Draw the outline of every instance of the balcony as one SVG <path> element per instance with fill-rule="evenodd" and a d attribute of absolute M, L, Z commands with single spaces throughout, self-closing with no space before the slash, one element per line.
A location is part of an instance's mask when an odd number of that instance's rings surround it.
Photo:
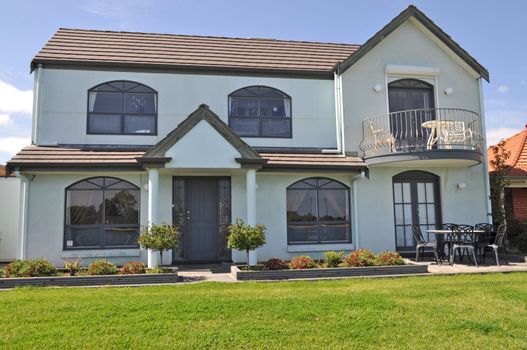
<path fill-rule="evenodd" d="M 364 156 L 369 164 L 400 162 L 423 161 L 429 166 L 442 165 L 446 162 L 451 166 L 468 166 L 481 163 L 482 157 L 483 137 L 481 133 L 480 115 L 469 110 L 450 108 L 437 108 L 435 109 L 418 109 L 401 111 L 364 119 L 362 123 L 363 138 L 360 144 L 360 149 L 364 152 Z"/>

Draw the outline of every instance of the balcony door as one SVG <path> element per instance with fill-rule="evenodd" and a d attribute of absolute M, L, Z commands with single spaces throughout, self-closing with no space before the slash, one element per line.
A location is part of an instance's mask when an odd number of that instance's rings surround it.
<path fill-rule="evenodd" d="M 415 252 L 415 242 L 413 237 L 412 226 L 414 223 L 420 225 L 422 233 L 427 240 L 435 241 L 434 235 L 428 236 L 427 229 L 436 229 L 440 227 L 441 222 L 439 190 L 439 177 L 431 173 L 420 171 L 408 171 L 399 174 L 393 177 L 393 191 L 394 205 L 395 227 L 396 249 L 399 252 Z"/>
<path fill-rule="evenodd" d="M 427 121 L 435 119 L 435 115 L 433 111 L 434 105 L 434 93 L 433 86 L 423 81 L 414 79 L 402 79 L 391 82 L 388 86 L 390 121 L 391 131 L 396 140 L 396 149 L 403 151 L 417 151 L 426 149 L 428 137 L 432 129 L 423 128 L 422 124 Z"/>

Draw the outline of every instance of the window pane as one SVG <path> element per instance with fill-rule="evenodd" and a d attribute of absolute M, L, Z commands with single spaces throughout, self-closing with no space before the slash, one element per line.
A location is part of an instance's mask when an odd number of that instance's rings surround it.
<path fill-rule="evenodd" d="M 417 187 L 418 201 L 420 203 L 426 203 L 426 202 L 425 183 L 417 183 Z"/>
<path fill-rule="evenodd" d="M 105 228 L 105 246 L 138 246 L 137 240 L 139 235 L 139 231 L 137 227 L 127 228 L 118 227 L 120 228 L 113 227 L 115 228 Z"/>
<path fill-rule="evenodd" d="M 102 185 L 98 185 L 96 182 L 92 181 L 82 181 L 70 187 L 70 189 L 97 189 L 101 188 Z"/>
<path fill-rule="evenodd" d="M 288 225 L 288 242 L 294 242 L 298 243 L 303 242 L 318 242 L 318 228 L 316 224 L 307 224 L 305 225 Z"/>
<path fill-rule="evenodd" d="M 287 192 L 287 212 L 288 222 L 304 222 L 315 221 L 317 220 L 316 201 L 316 190 L 291 190 Z"/>
<path fill-rule="evenodd" d="M 138 215 L 139 211 L 138 206 L 138 190 L 106 190 L 105 210 L 106 210 L 105 224 L 139 224 Z"/>
<path fill-rule="evenodd" d="M 348 219 L 349 208 L 348 203 L 349 203 L 347 194 L 349 193 L 345 190 L 319 190 L 318 194 L 319 206 L 319 221 L 347 221 Z"/>
<path fill-rule="evenodd" d="M 109 115 L 89 114 L 89 132 L 94 133 L 121 133 L 121 115 Z"/>
<path fill-rule="evenodd" d="M 68 227 L 66 230 L 66 248 L 92 247 L 97 247 L 102 245 L 100 241 L 101 226 L 93 226 L 85 228 L 73 227 Z"/>
<path fill-rule="evenodd" d="M 90 92 L 89 97 L 89 112 L 102 113 L 121 113 L 123 108 L 123 100 L 122 102 L 123 95 L 120 93 L 98 92 Z"/>
<path fill-rule="evenodd" d="M 286 116 L 284 100 L 282 99 L 262 99 L 260 103 L 260 116 L 264 116 L 285 117 Z"/>
<path fill-rule="evenodd" d="M 287 137 L 291 135 L 291 119 L 278 119 L 262 118 L 262 135 L 260 136 L 267 137 Z"/>
<path fill-rule="evenodd" d="M 230 116 L 259 116 L 258 105 L 258 99 L 250 98 L 231 98 Z"/>
<path fill-rule="evenodd" d="M 230 118 L 230 125 L 233 130 L 239 135 L 243 137 L 244 136 L 259 136 L 259 119 L 253 118 L 245 118 Z"/>
<path fill-rule="evenodd" d="M 320 241 L 342 241 L 349 240 L 349 234 L 350 230 L 349 224 L 343 223 L 338 224 L 320 224 Z"/>
<path fill-rule="evenodd" d="M 102 202 L 103 192 L 100 190 L 69 190 L 67 194 L 66 224 L 71 225 L 81 225 L 102 224 Z"/>
<path fill-rule="evenodd" d="M 155 95 L 149 94 L 132 94 L 128 93 L 124 95 L 125 101 L 125 113 L 150 114 L 156 113 L 156 106 Z"/>
<path fill-rule="evenodd" d="M 155 133 L 155 116 L 151 115 L 146 116 L 138 115 L 125 115 L 124 118 L 124 132 L 126 133 L 147 134 L 151 134 Z"/>

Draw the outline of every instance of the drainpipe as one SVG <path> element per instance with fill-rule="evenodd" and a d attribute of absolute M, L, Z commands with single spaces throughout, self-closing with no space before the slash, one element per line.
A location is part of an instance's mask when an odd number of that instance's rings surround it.
<path fill-rule="evenodd" d="M 37 144 L 38 124 L 39 117 L 40 111 L 40 84 L 42 68 L 42 64 L 38 64 L 37 68 L 35 70 L 34 84 L 33 103 L 33 108 L 32 112 L 33 116 L 32 123 L 32 127 L 31 144 Z"/>
<path fill-rule="evenodd" d="M 352 204 L 352 224 L 353 244 L 355 250 L 359 249 L 360 245 L 359 238 L 359 224 L 358 201 L 358 182 L 362 179 L 366 178 L 366 171 L 361 169 L 361 173 L 357 175 L 351 177 Z"/>
<path fill-rule="evenodd" d="M 19 170 L 15 170 L 15 175 L 20 181 L 20 193 L 19 214 L 18 237 L 18 246 L 17 259 L 27 259 L 27 231 L 28 208 L 29 186 L 31 180 L 26 176 L 21 174 Z"/>
<path fill-rule="evenodd" d="M 489 173 L 488 166 L 487 143 L 484 108 L 483 87 L 483 82 L 482 77 L 478 78 L 479 82 L 480 115 L 481 121 L 481 130 L 483 137 L 483 157 L 484 181 L 486 197 L 487 217 L 487 221 L 492 224 L 492 209 L 490 188 Z"/>
<path fill-rule="evenodd" d="M 344 132 L 343 117 L 342 94 L 342 79 L 336 70 L 334 73 L 334 84 L 335 106 L 335 113 L 336 133 L 337 149 L 326 149 L 322 150 L 322 153 L 344 153 Z"/>

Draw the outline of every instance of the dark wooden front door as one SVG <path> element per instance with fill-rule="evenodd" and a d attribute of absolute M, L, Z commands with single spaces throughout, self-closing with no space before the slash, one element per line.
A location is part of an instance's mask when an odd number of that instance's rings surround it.
<path fill-rule="evenodd" d="M 191 260 L 197 260 L 218 259 L 218 211 L 217 207 L 218 203 L 218 181 L 215 179 L 196 179 L 187 179 L 185 188 L 186 206 L 186 242 L 187 258 Z"/>

